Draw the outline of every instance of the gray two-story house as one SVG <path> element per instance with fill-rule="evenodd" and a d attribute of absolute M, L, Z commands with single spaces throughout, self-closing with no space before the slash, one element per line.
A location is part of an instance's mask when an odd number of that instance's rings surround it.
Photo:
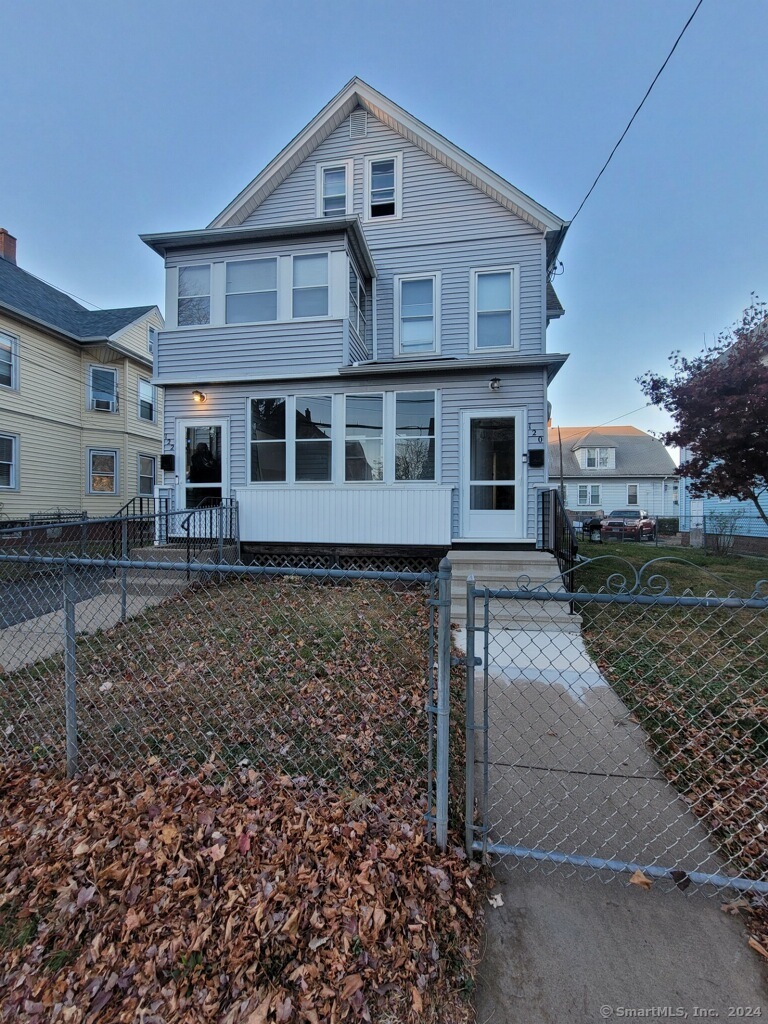
<path fill-rule="evenodd" d="M 233 496 L 239 503 L 241 539 L 247 544 L 355 545 L 384 548 L 496 545 L 533 547 L 536 539 L 536 492 L 547 483 L 547 387 L 567 356 L 546 351 L 546 325 L 563 311 L 548 280 L 568 225 L 562 220 L 356 77 L 205 229 L 141 236 L 165 260 L 167 279 L 166 324 L 157 341 L 154 382 L 165 389 L 165 424 L 167 485 L 173 486 L 176 508 L 192 508 Z"/>

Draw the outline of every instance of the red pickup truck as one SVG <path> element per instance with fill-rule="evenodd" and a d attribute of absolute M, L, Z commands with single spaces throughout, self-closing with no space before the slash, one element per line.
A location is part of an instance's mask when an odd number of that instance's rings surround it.
<path fill-rule="evenodd" d="M 601 539 L 650 541 L 656 538 L 656 520 L 650 517 L 647 511 L 640 509 L 621 509 L 613 511 L 601 521 Z"/>

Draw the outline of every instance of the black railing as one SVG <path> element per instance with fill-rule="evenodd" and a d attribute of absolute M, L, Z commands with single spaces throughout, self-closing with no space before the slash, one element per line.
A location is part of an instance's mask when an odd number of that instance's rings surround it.
<path fill-rule="evenodd" d="M 238 544 L 239 536 L 238 505 L 235 499 L 205 499 L 200 506 L 170 514 L 178 517 L 177 524 L 185 541 L 187 563 L 196 558 L 203 552 L 208 552 L 214 561 L 226 561 L 225 549 Z"/>
<path fill-rule="evenodd" d="M 540 541 L 542 549 L 551 553 L 556 557 L 567 591 L 574 592 L 574 572 L 578 551 L 578 543 L 574 528 L 568 516 L 559 491 L 555 488 L 540 492 L 540 510 L 539 521 L 541 525 L 541 536 Z"/>

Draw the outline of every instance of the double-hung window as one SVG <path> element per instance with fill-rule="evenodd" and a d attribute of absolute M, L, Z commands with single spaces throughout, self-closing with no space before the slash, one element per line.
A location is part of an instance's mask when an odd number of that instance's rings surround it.
<path fill-rule="evenodd" d="M 599 506 L 601 502 L 600 499 L 600 485 L 596 484 L 584 484 L 578 486 L 578 502 L 579 506 Z"/>
<path fill-rule="evenodd" d="M 0 386 L 14 390 L 18 389 L 18 339 L 14 336 L 0 331 Z"/>
<path fill-rule="evenodd" d="M 150 496 L 154 494 L 156 478 L 156 460 L 154 456 L 138 455 L 138 494 L 141 496 Z"/>
<path fill-rule="evenodd" d="M 473 343 L 474 350 L 517 348 L 518 269 L 514 268 L 474 271 L 472 291 L 473 319 L 472 329 Z"/>
<path fill-rule="evenodd" d="M 273 321 L 277 320 L 277 258 L 234 261 L 226 263 L 226 323 L 243 323 Z"/>
<path fill-rule="evenodd" d="M 155 422 L 156 389 L 149 381 L 139 377 L 138 390 L 138 414 L 140 419 L 150 422 Z"/>
<path fill-rule="evenodd" d="M 423 392 L 399 392 L 395 394 L 395 479 L 399 481 L 410 480 L 435 480 L 435 391 L 425 391 Z"/>
<path fill-rule="evenodd" d="M 353 177 L 353 161 L 349 160 L 331 164 L 319 164 L 317 168 L 317 216 L 322 217 L 339 217 L 351 213 L 352 207 L 351 197 Z"/>
<path fill-rule="evenodd" d="M 297 318 L 327 316 L 329 311 L 328 258 L 327 254 L 293 256 L 292 317 Z"/>
<path fill-rule="evenodd" d="M 147 345 L 149 354 L 154 355 L 156 348 L 158 337 L 158 328 L 151 326 L 147 326 Z"/>
<path fill-rule="evenodd" d="M 18 437 L 13 434 L 0 433 L 0 489 L 18 489 Z"/>
<path fill-rule="evenodd" d="M 639 505 L 638 487 L 637 484 L 631 483 L 627 485 L 627 505 Z"/>
<path fill-rule="evenodd" d="M 367 157 L 366 162 L 366 179 L 365 218 L 369 220 L 383 218 L 397 218 L 401 217 L 402 193 L 402 152 L 387 155 Z"/>
<path fill-rule="evenodd" d="M 397 307 L 397 352 L 402 355 L 438 352 L 439 322 L 439 275 L 434 274 L 427 276 L 398 277 L 395 284 Z"/>
<path fill-rule="evenodd" d="M 95 449 L 88 449 L 88 493 L 114 495 L 118 493 L 118 454 L 117 450 Z"/>
<path fill-rule="evenodd" d="M 328 482 L 332 480 L 332 413 L 333 401 L 332 396 L 305 396 L 297 395 L 295 401 L 295 482 Z"/>
<path fill-rule="evenodd" d="M 373 481 L 382 482 L 384 474 L 384 461 L 383 440 L 384 430 L 383 407 L 383 394 L 351 395 L 346 396 L 345 407 L 345 481 L 350 482 Z"/>
<path fill-rule="evenodd" d="M 591 469 L 596 469 L 609 468 L 610 462 L 610 449 L 601 447 L 588 447 L 586 450 L 586 468 Z"/>
<path fill-rule="evenodd" d="M 117 377 L 117 369 L 98 366 L 91 366 L 89 372 L 89 408 L 94 411 L 107 412 L 116 412 L 118 408 Z"/>
<path fill-rule="evenodd" d="M 250 450 L 251 470 L 250 477 L 252 482 L 286 482 L 286 399 L 282 397 L 266 397 L 251 400 L 251 435 Z"/>
<path fill-rule="evenodd" d="M 208 325 L 211 320 L 211 269 L 209 264 L 199 265 L 181 266 L 178 270 L 178 316 L 177 323 L 179 327 L 186 326 Z"/>

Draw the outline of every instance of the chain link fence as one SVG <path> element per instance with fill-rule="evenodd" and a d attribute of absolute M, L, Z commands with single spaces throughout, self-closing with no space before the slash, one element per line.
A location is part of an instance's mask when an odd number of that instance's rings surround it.
<path fill-rule="evenodd" d="M 0 552 L 0 580 L 5 618 L 0 633 L 0 751 L 5 759 L 67 768 L 70 775 L 97 766 L 121 772 L 143 767 L 252 784 L 256 778 L 300 777 L 306 784 L 359 795 L 363 811 L 367 792 L 399 782 L 423 783 L 426 812 L 445 836 L 448 795 L 436 783 L 438 767 L 446 780 L 447 732 L 450 627 L 448 617 L 449 572 L 386 572 L 255 566 L 43 554 L 39 544 L 36 553 Z"/>
<path fill-rule="evenodd" d="M 481 659 L 482 668 L 467 670 L 467 786 L 476 788 L 467 808 L 467 844 L 477 850 L 517 858 L 521 864 L 599 874 L 603 877 L 641 870 L 638 880 L 667 879 L 670 885 L 710 884 L 768 891 L 768 584 L 737 588 L 680 559 L 658 560 L 639 570 L 599 557 L 575 569 L 575 593 L 525 589 L 489 590 L 469 584 L 467 654 Z"/>

